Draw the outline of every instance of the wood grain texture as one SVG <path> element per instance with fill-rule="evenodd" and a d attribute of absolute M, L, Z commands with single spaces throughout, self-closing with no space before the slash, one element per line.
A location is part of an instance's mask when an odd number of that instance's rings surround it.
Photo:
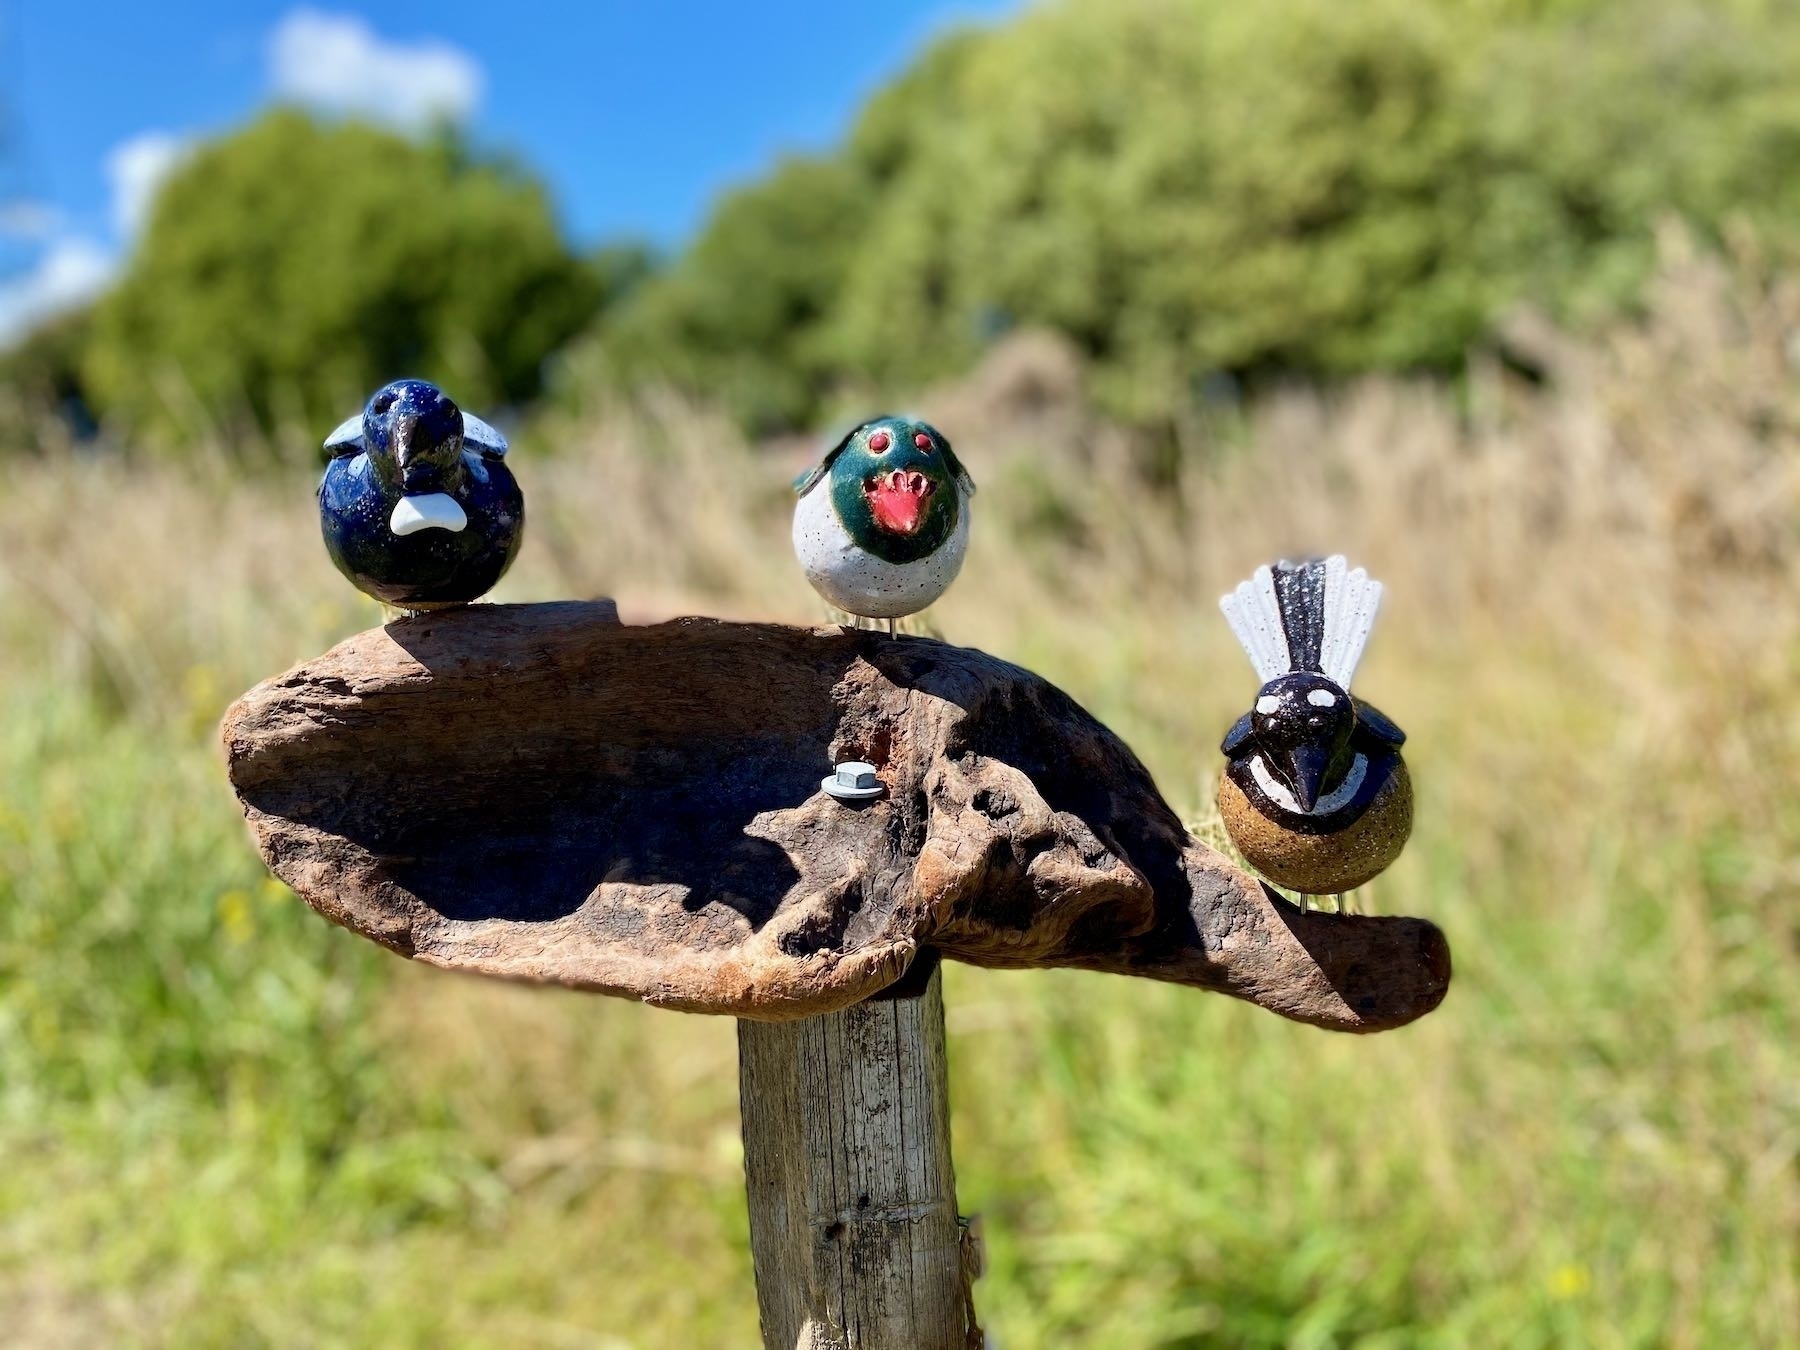
<path fill-rule="evenodd" d="M 243 696 L 223 720 L 228 770 L 256 843 L 271 868 L 321 913 L 398 952 L 446 967 L 630 996 L 663 1006 L 778 1022 L 844 1008 L 896 981 L 924 948 L 986 967 L 1070 966 L 1161 979 L 1232 994 L 1297 1020 L 1351 1032 L 1398 1027 L 1437 1006 L 1451 978 L 1445 938 L 1425 920 L 1302 912 L 1188 834 L 1129 749 L 1065 695 L 1038 677 L 972 649 L 871 633 L 684 619 L 651 626 L 621 625 L 610 602 L 474 607 L 409 619 L 363 633 Z M 875 763 L 888 792 L 874 803 L 845 805 L 820 792 L 819 778 L 843 758 Z"/>
<path fill-rule="evenodd" d="M 752 1243 L 764 1346 L 772 1350 L 961 1350 L 981 1344 L 965 1283 L 949 1134 L 941 977 L 933 958 L 925 980 L 910 977 L 873 998 L 839 1011 L 786 1023 L 739 1022 L 740 1093 Z"/>

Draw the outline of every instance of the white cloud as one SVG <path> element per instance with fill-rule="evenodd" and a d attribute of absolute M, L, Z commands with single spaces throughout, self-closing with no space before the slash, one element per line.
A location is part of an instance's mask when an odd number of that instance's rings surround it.
<path fill-rule="evenodd" d="M 9 344 L 46 319 L 88 301 L 104 289 L 113 275 L 114 261 L 109 253 L 90 239 L 67 236 L 52 243 L 29 271 L 0 283 L 0 344 Z"/>
<path fill-rule="evenodd" d="M 158 188 L 186 154 L 188 146 L 182 138 L 160 131 L 148 131 L 133 137 L 114 147 L 106 156 L 104 168 L 112 190 L 111 213 L 115 229 L 124 240 L 135 236 L 145 221 Z"/>
<path fill-rule="evenodd" d="M 85 234 L 74 232 L 61 211 L 49 203 L 23 200 L 0 205 L 0 236 L 39 247 L 38 255 L 26 271 L 0 280 L 0 346 L 11 345 L 41 323 L 98 296 L 112 281 L 118 268 L 118 253 Z M 142 226 L 158 188 L 190 149 L 186 139 L 164 132 L 150 130 L 120 143 L 105 155 L 104 169 L 111 188 L 110 216 L 119 241 L 127 244 Z"/>
<path fill-rule="evenodd" d="M 481 96 L 484 79 L 481 67 L 462 50 L 441 41 L 393 42 L 382 40 L 362 17 L 303 8 L 289 12 L 277 26 L 269 42 L 270 81 L 275 95 L 335 111 L 360 113 L 415 129 L 441 116 L 459 120 L 471 112 Z"/>
<path fill-rule="evenodd" d="M 16 199 L 0 203 L 0 237 L 21 242 L 39 242 L 50 238 L 61 229 L 63 218 L 61 210 L 53 204 L 35 199 Z"/>
<path fill-rule="evenodd" d="M 443 41 L 392 42 L 381 39 L 361 17 L 302 8 L 289 12 L 276 27 L 267 45 L 273 94 L 333 111 L 359 113 L 415 130 L 440 117 L 459 119 L 471 113 L 482 95 L 483 69 L 467 54 Z M 23 200 L 0 204 L 0 239 L 37 247 L 37 258 L 26 271 L 0 280 L 0 346 L 12 344 L 45 320 L 97 297 L 112 281 L 119 265 L 118 251 L 73 228 L 62 212 L 51 203 Z M 187 139 L 162 131 L 146 131 L 117 144 L 106 156 L 103 167 L 111 189 L 110 218 L 119 245 L 128 245 L 144 224 L 158 189 L 190 150 Z"/>

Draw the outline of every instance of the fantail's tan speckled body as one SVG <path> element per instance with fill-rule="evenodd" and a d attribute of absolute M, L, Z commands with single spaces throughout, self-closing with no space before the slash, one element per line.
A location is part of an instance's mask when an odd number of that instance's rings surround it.
<path fill-rule="evenodd" d="M 1386 782 L 1358 819 L 1334 834 L 1309 834 L 1292 830 L 1258 809 L 1229 775 L 1221 775 L 1216 801 L 1230 838 L 1248 863 L 1276 885 L 1307 894 L 1335 894 L 1354 889 L 1375 877 L 1397 858 L 1410 835 L 1414 797 L 1405 763 L 1396 760 Z"/>

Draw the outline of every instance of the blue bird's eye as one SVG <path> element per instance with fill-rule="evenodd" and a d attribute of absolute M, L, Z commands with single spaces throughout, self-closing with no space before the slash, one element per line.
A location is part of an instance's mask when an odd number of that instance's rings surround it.
<path fill-rule="evenodd" d="M 392 407 L 396 399 L 395 394 L 390 391 L 385 391 L 378 396 L 372 406 L 375 413 L 379 415 L 384 414 Z"/>

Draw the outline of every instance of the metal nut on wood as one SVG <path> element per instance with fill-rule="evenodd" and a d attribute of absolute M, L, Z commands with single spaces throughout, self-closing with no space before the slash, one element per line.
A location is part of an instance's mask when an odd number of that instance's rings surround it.
<path fill-rule="evenodd" d="M 880 796 L 884 790 L 873 764 L 859 761 L 849 761 L 836 764 L 833 774 L 821 779 L 821 789 L 838 800 L 867 800 Z"/>

